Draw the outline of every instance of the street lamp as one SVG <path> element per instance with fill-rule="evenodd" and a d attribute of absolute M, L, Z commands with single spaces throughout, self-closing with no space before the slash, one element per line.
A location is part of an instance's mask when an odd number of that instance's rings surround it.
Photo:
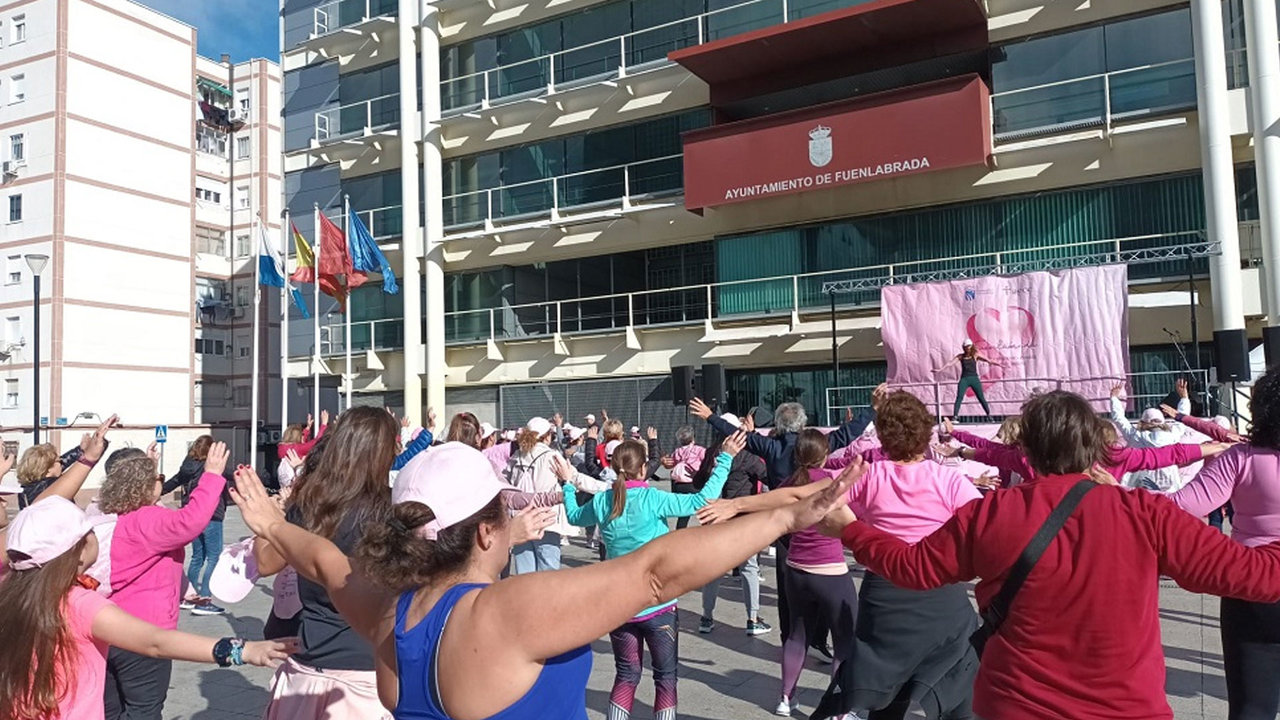
<path fill-rule="evenodd" d="M 49 259 L 49 255 L 39 254 L 29 254 L 24 257 L 26 262 L 33 275 L 33 399 L 33 446 L 40 443 L 40 295 L 40 279 Z"/>

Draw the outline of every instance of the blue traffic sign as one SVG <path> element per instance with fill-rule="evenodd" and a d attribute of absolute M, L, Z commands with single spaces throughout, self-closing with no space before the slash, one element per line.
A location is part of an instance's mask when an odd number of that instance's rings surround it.
<path fill-rule="evenodd" d="M 164 425 L 160 425 L 155 428 L 155 443 L 163 444 L 167 442 L 168 427 Z"/>

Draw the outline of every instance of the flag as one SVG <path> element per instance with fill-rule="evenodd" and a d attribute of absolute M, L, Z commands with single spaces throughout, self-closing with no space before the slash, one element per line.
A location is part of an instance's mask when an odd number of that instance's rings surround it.
<path fill-rule="evenodd" d="M 389 294 L 397 294 L 399 290 L 394 274 L 389 262 L 364 224 L 357 213 L 352 212 L 349 220 L 350 234 L 350 251 L 353 269 L 362 273 L 381 272 L 383 279 L 383 292 Z"/>
<path fill-rule="evenodd" d="M 315 263 L 314 254 L 310 245 L 291 221 L 290 225 L 293 236 L 297 261 L 297 267 L 290 277 L 293 281 L 301 283 L 313 283 L 315 278 L 314 267 Z"/>
<path fill-rule="evenodd" d="M 259 250 L 258 257 L 260 285 L 282 288 L 286 288 L 284 257 L 274 249 L 264 224 L 258 222 Z M 303 318 L 310 318 L 309 313 L 300 291 L 289 282 L 287 286 L 295 304 L 298 308 Z"/>
<path fill-rule="evenodd" d="M 345 233 L 326 216 L 320 215 L 318 233 L 320 245 L 320 263 L 319 274 L 321 291 L 337 299 L 344 311 L 349 290 L 360 286 L 367 279 L 364 273 L 353 270 Z"/>

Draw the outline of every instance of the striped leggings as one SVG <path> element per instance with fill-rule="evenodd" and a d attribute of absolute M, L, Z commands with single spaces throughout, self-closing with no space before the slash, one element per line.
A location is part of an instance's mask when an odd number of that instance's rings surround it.
<path fill-rule="evenodd" d="M 630 622 L 609 633 L 615 659 L 616 673 L 607 720 L 629 720 L 642 672 L 643 648 L 646 643 L 650 653 L 656 691 L 654 713 L 655 720 L 674 720 L 676 716 L 677 694 L 678 632 L 678 613 L 675 605 L 643 620 Z"/>

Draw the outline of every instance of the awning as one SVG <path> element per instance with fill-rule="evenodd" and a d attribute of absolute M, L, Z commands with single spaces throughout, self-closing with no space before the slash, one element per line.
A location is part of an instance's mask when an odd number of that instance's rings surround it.
<path fill-rule="evenodd" d="M 711 85 L 713 103 L 741 98 L 836 77 L 844 77 L 923 60 L 974 51 L 988 46 L 987 15 L 981 0 L 874 0 L 865 3 L 675 51 L 668 56 Z"/>
<path fill-rule="evenodd" d="M 228 98 L 232 98 L 232 92 L 224 85 L 201 76 L 197 76 L 197 87 L 205 88 L 222 95 Z"/>

